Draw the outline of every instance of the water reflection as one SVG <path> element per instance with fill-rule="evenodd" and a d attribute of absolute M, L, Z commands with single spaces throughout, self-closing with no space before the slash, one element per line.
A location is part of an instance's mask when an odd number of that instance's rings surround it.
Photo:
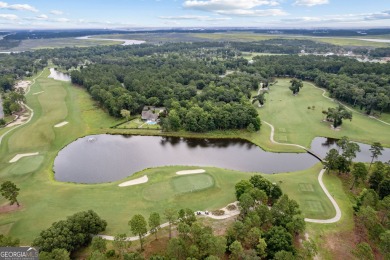
<path fill-rule="evenodd" d="M 173 165 L 213 166 L 223 168 L 251 172 L 275 173 L 301 170 L 309 168 L 319 161 L 316 158 L 306 153 L 276 153 L 266 152 L 249 142 L 237 139 L 205 139 L 172 137 L 138 136 L 127 137 L 116 135 L 96 135 L 78 139 L 59 152 L 54 164 L 55 178 L 60 181 L 65 181 L 85 183 L 98 183 L 119 180 L 146 168 Z M 92 137 L 96 138 L 95 142 L 87 144 L 86 140 Z"/>

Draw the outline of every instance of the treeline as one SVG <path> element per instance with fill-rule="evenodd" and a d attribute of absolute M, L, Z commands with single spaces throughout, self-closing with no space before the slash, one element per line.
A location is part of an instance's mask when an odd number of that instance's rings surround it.
<path fill-rule="evenodd" d="M 260 123 L 257 113 L 249 101 L 251 91 L 257 89 L 261 78 L 255 75 L 242 74 L 219 77 L 226 72 L 226 66 L 223 61 L 218 61 L 198 58 L 193 55 L 184 55 L 179 53 L 164 55 L 154 55 L 150 57 L 133 57 L 128 59 L 126 63 L 119 61 L 120 65 L 114 64 L 96 64 L 90 65 L 80 71 L 75 71 L 71 73 L 73 83 L 84 86 L 90 93 L 92 97 L 96 100 L 114 116 L 119 116 L 122 109 L 130 110 L 132 114 L 140 113 L 145 105 L 162 106 L 167 108 L 168 113 L 162 122 L 163 128 L 167 130 L 175 130 L 184 129 L 189 131 L 200 132 L 218 129 L 237 129 L 248 128 L 259 131 Z M 115 64 L 115 59 L 110 61 Z"/>
<path fill-rule="evenodd" d="M 320 53 L 333 52 L 337 52 L 344 49 L 338 46 L 326 43 L 322 43 L 309 40 L 295 39 L 271 39 L 262 41 L 254 42 L 243 43 L 239 42 L 232 42 L 231 45 L 235 48 L 240 51 L 253 52 L 266 53 L 289 54 L 299 54 L 303 50 L 308 53 L 312 53 L 316 52 Z"/>
<path fill-rule="evenodd" d="M 365 63 L 359 62 L 353 59 L 333 56 L 329 57 L 315 56 L 292 56 L 261 56 L 255 57 L 255 64 L 247 66 L 240 66 L 241 70 L 250 73 L 258 73 L 263 77 L 292 77 L 311 81 L 320 87 L 327 89 L 334 98 L 365 110 L 368 115 L 374 110 L 381 112 L 390 111 L 390 63 L 385 64 L 373 63 Z"/>
<path fill-rule="evenodd" d="M 354 199 L 355 203 L 353 206 L 354 214 L 355 232 L 359 242 L 351 252 L 354 256 L 360 259 L 374 259 L 374 252 L 381 252 L 385 260 L 390 258 L 390 173 L 390 160 L 387 164 L 379 161 L 372 163 L 382 154 L 383 148 L 380 143 L 374 143 L 370 148 L 372 160 L 368 167 L 364 162 L 353 163 L 353 160 L 360 149 L 358 144 L 351 142 L 345 136 L 336 143 L 342 149 L 331 149 L 327 154 L 324 161 L 326 169 L 330 172 L 336 172 L 340 175 L 344 175 L 342 179 Z"/>
<path fill-rule="evenodd" d="M 216 235 L 212 228 L 199 222 L 193 210 L 188 208 L 177 210 L 170 208 L 166 208 L 162 216 L 156 212 L 152 212 L 147 220 L 142 214 L 134 214 L 128 222 L 131 233 L 139 238 L 140 244 L 140 250 L 135 251 L 125 233 L 116 234 L 109 251 L 106 240 L 100 237 L 92 236 L 104 231 L 107 224 L 93 211 L 80 212 L 61 221 L 53 223 L 51 227 L 43 231 L 34 241 L 33 245 L 38 246 L 40 250 L 40 259 L 70 259 L 69 255 L 88 245 L 91 249 L 89 259 L 169 259 L 183 260 L 188 259 L 222 259 L 226 257 L 231 259 L 311 259 L 317 252 L 317 248 L 313 240 L 305 240 L 301 245 L 297 245 L 293 242 L 300 236 L 305 229 L 305 223 L 297 202 L 284 195 L 279 186 L 258 175 L 254 175 L 248 180 L 242 180 L 235 185 L 235 191 L 238 205 L 230 204 L 227 210 L 234 211 L 239 210 L 239 214 L 236 220 L 228 226 L 226 232 L 221 235 Z M 157 254 L 151 250 L 146 257 L 143 252 L 144 248 L 145 238 L 148 232 L 158 238 L 162 223 L 166 221 L 169 234 L 169 240 Z M 7 244 L 19 243 L 7 236 Z M 211 213 L 219 215 L 219 209 Z"/>

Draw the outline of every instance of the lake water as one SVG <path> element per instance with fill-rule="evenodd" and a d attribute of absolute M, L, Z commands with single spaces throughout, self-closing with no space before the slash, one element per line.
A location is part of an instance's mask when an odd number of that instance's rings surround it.
<path fill-rule="evenodd" d="M 50 68 L 50 76 L 49 74 L 48 78 L 52 78 L 56 80 L 65 81 L 71 81 L 71 78 L 69 74 L 66 74 L 58 71 L 53 68 Z"/>
<path fill-rule="evenodd" d="M 97 135 L 78 139 L 60 151 L 54 163 L 55 178 L 60 181 L 64 181 L 84 183 L 99 183 L 119 180 L 146 168 L 172 165 L 195 166 L 204 167 L 209 166 L 251 172 L 273 173 L 302 170 L 312 166 L 319 161 L 314 157 L 306 153 L 295 154 L 291 153 L 276 153 L 266 152 L 250 142 L 236 139 L 193 139 L 170 137 L 144 136 Z"/>
<path fill-rule="evenodd" d="M 174 137 L 142 136 L 102 135 L 95 135 L 78 139 L 60 151 L 54 163 L 55 179 L 61 181 L 84 183 L 100 183 L 120 180 L 146 168 L 174 165 L 193 166 L 205 167 L 210 166 L 248 172 L 274 173 L 304 170 L 318 163 L 318 159 L 307 153 L 273 153 L 264 151 L 257 146 L 247 141 L 235 139 L 194 139 Z M 313 151 L 324 157 L 331 146 L 325 146 L 327 138 L 314 138 L 312 145 Z M 365 146 L 361 145 L 362 154 L 357 157 L 365 161 L 371 161 L 370 154 L 365 151 Z M 390 149 L 386 149 L 382 160 L 387 161 L 390 157 Z"/>
<path fill-rule="evenodd" d="M 338 149 L 338 147 L 336 143 L 337 139 L 318 137 L 314 139 L 313 140 L 311 145 L 312 149 L 311 150 L 315 153 L 323 158 L 325 157 L 327 152 L 331 149 L 333 148 Z M 361 152 L 357 153 L 357 155 L 354 161 L 359 162 L 371 162 L 371 150 L 370 152 L 371 145 L 363 144 L 358 142 Z M 375 160 L 379 160 L 383 162 L 386 162 L 390 160 L 390 150 L 389 148 L 385 148 L 383 152 L 382 150 L 382 155 Z"/>
<path fill-rule="evenodd" d="M 112 41 L 119 41 L 124 43 L 120 44 L 124 46 L 130 45 L 134 45 L 141 44 L 145 43 L 145 41 L 135 40 L 121 39 L 117 39 L 99 38 L 92 38 L 92 36 L 84 36 L 82 37 L 78 37 L 75 39 L 84 40 L 91 40 Z"/>

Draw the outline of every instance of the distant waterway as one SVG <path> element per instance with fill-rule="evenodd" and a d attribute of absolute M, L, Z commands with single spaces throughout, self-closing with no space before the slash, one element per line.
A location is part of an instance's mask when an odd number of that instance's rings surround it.
<path fill-rule="evenodd" d="M 118 39 L 100 38 L 91 38 L 94 36 L 84 36 L 82 37 L 78 37 L 75 39 L 84 40 L 91 40 L 112 41 L 119 41 L 124 43 L 120 44 L 124 46 L 130 45 L 134 45 L 141 44 L 145 43 L 145 41 L 135 40 L 122 39 Z"/>
<path fill-rule="evenodd" d="M 52 78 L 56 80 L 63 81 L 71 81 L 71 78 L 69 74 L 66 74 L 58 71 L 53 68 L 50 68 L 50 76 L 49 74 L 48 78 Z"/>

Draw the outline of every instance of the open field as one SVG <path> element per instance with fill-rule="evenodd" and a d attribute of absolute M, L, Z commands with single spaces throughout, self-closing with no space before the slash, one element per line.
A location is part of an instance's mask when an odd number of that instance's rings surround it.
<path fill-rule="evenodd" d="M 8 51 L 26 51 L 40 49 L 50 48 L 50 49 L 54 48 L 75 47 L 88 47 L 102 45 L 117 45 L 122 43 L 120 42 L 111 41 L 93 40 L 81 40 L 73 38 L 56 38 L 52 39 L 36 39 L 22 40 L 21 44 L 18 47 L 7 50 Z"/>
<path fill-rule="evenodd" d="M 27 96 L 27 102 L 34 110 L 34 116 L 30 123 L 19 128 L 5 137 L 0 149 L 0 175 L 3 180 L 13 180 L 21 190 L 19 198 L 23 208 L 19 211 L 0 215 L 0 230 L 20 238 L 23 244 L 28 243 L 50 224 L 78 211 L 92 209 L 108 221 L 107 235 L 128 231 L 127 223 L 133 214 L 140 213 L 146 216 L 152 211 L 162 212 L 167 207 L 183 208 L 189 207 L 195 210 L 212 210 L 220 208 L 235 200 L 234 186 L 239 180 L 250 177 L 254 174 L 214 168 L 205 168 L 206 174 L 182 176 L 177 176 L 176 171 L 194 169 L 194 167 L 167 167 L 145 170 L 125 180 L 129 180 L 147 175 L 149 179 L 148 183 L 122 188 L 116 186 L 124 180 L 112 183 L 89 185 L 56 182 L 53 178 L 52 165 L 57 152 L 64 146 L 78 137 L 94 133 L 103 133 L 111 126 L 117 124 L 118 120 L 112 118 L 96 107 L 86 92 L 66 82 L 55 81 L 46 77 L 50 73 L 46 70 L 32 87 L 32 91 Z M 313 168 L 300 172 L 265 176 L 274 182 L 280 183 L 284 191 L 299 202 L 306 217 L 320 217 L 324 218 L 333 217 L 335 211 L 317 183 L 317 175 L 322 165 L 317 165 Z M 17 153 L 39 152 L 38 156 L 23 158 L 12 164 L 7 163 Z M 54 128 L 55 123 L 69 121 L 69 126 L 61 128 Z M 30 94 L 40 91 L 45 91 L 39 95 Z M 2 199 L 0 204 L 7 203 Z"/>
<path fill-rule="evenodd" d="M 354 112 L 352 121 L 344 120 L 340 131 L 335 131 L 330 128 L 330 123 L 322 121 L 324 117 L 322 111 L 328 108 L 337 106 L 337 103 L 325 98 L 322 96 L 323 90 L 315 88 L 314 86 L 306 82 L 300 92 L 297 96 L 293 96 L 291 90 L 289 90 L 289 79 L 278 79 L 278 83 L 270 88 L 269 95 L 266 95 L 266 103 L 264 107 L 258 109 L 261 118 L 275 126 L 275 140 L 279 142 L 294 143 L 309 147 L 311 142 L 314 137 L 319 136 L 339 138 L 343 136 L 347 136 L 353 140 L 365 143 L 371 143 L 375 141 L 381 142 L 385 147 L 390 147 L 390 126 L 363 115 Z M 309 106 L 315 106 L 315 109 L 308 109 Z"/>
<path fill-rule="evenodd" d="M 316 37 L 297 35 L 286 35 L 264 34 L 248 32 L 219 32 L 217 33 L 150 33 L 120 34 L 102 35 L 94 36 L 94 38 L 123 39 L 144 40 L 149 43 L 170 42 L 179 42 L 202 41 L 240 41 L 244 42 L 261 41 L 278 38 L 312 40 L 314 41 L 328 43 L 340 46 L 363 47 L 389 47 L 390 43 L 373 42 L 360 40 L 356 38 L 367 38 L 388 39 L 390 36 L 386 35 L 379 35 L 374 37 L 370 36 L 366 37 L 365 36 L 357 37 Z"/>

